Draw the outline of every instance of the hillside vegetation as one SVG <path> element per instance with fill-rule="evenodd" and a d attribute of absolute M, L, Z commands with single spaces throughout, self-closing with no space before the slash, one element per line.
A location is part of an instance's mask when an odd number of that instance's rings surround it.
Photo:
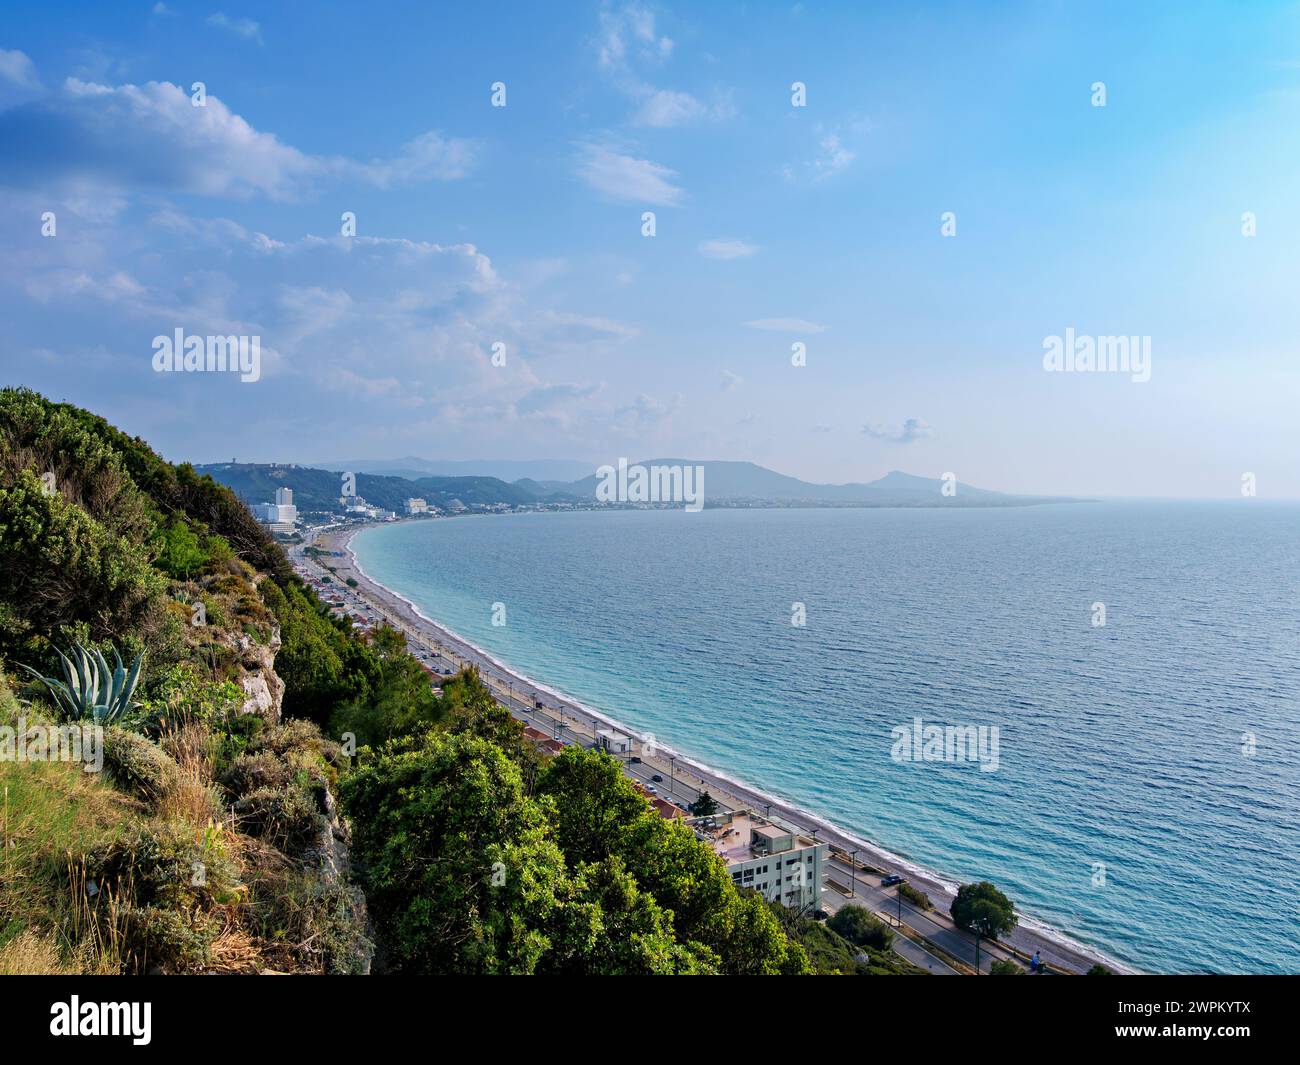
<path fill-rule="evenodd" d="M 720 861 L 684 827 L 658 818 L 608 755 L 571 749 L 552 759 L 540 755 L 472 671 L 450 679 L 438 698 L 396 631 L 361 640 L 330 615 L 231 491 L 186 465 L 174 466 L 93 414 L 20 389 L 0 390 L 0 738 L 0 797 L 0 972 L 607 973 L 802 973 L 812 971 L 807 954 L 761 898 L 736 890 Z M 103 725 L 99 713 L 74 719 L 20 665 L 57 678 L 63 653 L 76 645 L 142 662 L 141 679 L 123 715 Z M 100 747 L 103 764 L 90 773 L 79 761 L 16 760 L 14 735 L 57 725 Z"/>

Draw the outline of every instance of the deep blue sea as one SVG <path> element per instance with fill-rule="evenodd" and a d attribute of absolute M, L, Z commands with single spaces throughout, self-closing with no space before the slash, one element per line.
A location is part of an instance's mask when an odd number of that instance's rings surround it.
<path fill-rule="evenodd" d="M 1030 916 L 1147 971 L 1300 972 L 1300 506 L 1243 501 L 1220 503 L 1090 503 L 1006 509 L 618 511 L 469 517 L 392 525 L 365 531 L 352 542 L 364 570 L 512 667 L 714 767 L 793 802 L 952 881 L 991 878 Z M 892 727 L 926 723 L 998 727 L 1000 763 L 995 773 L 970 763 L 894 761 Z M 806 605 L 806 626 L 791 625 L 793 603 Z M 506 606 L 506 626 L 491 625 L 494 602 Z M 1106 625 L 1094 626 L 1093 603 L 1105 603 Z"/>

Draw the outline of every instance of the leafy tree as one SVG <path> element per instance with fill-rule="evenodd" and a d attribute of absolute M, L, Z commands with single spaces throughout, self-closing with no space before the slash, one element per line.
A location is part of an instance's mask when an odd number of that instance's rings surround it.
<path fill-rule="evenodd" d="M 718 811 L 718 804 L 706 789 L 699 794 L 698 798 L 688 807 L 691 814 L 700 817 L 713 815 Z"/>
<path fill-rule="evenodd" d="M 110 640 L 123 631 L 149 631 L 159 625 L 165 581 L 149 564 L 144 548 L 113 532 L 56 492 L 48 493 L 32 471 L 23 470 L 7 485 L 0 482 L 0 599 L 9 605 L 8 634 L 13 644 L 30 635 L 56 639 L 68 625 L 84 624 L 91 640 Z"/>
<path fill-rule="evenodd" d="M 950 908 L 950 915 L 957 926 L 976 934 L 976 962 L 978 971 L 979 938 L 995 938 L 1011 931 L 1018 922 L 1013 906 L 1009 899 L 990 882 L 984 881 L 960 886 Z"/>
<path fill-rule="evenodd" d="M 672 915 L 660 907 L 650 895 L 641 890 L 620 859 L 611 857 L 597 864 L 583 865 L 574 878 L 570 899 L 559 912 L 552 948 L 539 967 L 539 972 L 573 975 L 643 975 L 708 974 L 716 971 L 717 959 L 700 945 L 682 946 L 674 939 Z"/>
<path fill-rule="evenodd" d="M 157 531 L 154 542 L 157 553 L 156 564 L 167 574 L 176 579 L 187 580 L 207 562 L 207 556 L 198 537 L 184 519 L 173 518 L 167 525 Z"/>
<path fill-rule="evenodd" d="M 621 855 L 643 888 L 649 891 L 661 905 L 673 913 L 679 941 L 700 943 L 718 955 L 724 975 L 799 974 L 811 971 L 805 951 L 787 937 L 761 897 L 751 892 L 742 895 L 736 888 L 722 861 L 680 821 L 668 821 L 649 810 L 635 820 L 623 837 Z"/>
<path fill-rule="evenodd" d="M 894 930 L 877 918 L 865 907 L 854 904 L 846 904 L 835 913 L 827 923 L 834 931 L 858 946 L 869 946 L 877 950 L 887 950 L 891 948 L 894 936 Z"/>
<path fill-rule="evenodd" d="M 379 675 L 373 693 L 363 698 L 354 698 L 342 704 L 330 717 L 329 730 L 334 737 L 352 732 L 359 746 L 378 746 L 389 740 L 426 731 L 446 716 L 444 702 L 434 694 L 429 675 L 407 651 L 405 636 L 395 629 L 382 625 L 373 632 L 371 649 L 378 658 Z"/>
<path fill-rule="evenodd" d="M 548 825 L 540 806 L 524 794 L 518 767 L 487 741 L 468 735 L 447 736 L 434 733 L 389 744 L 343 783 L 344 806 L 354 825 L 354 848 L 364 867 L 370 905 L 378 927 L 387 930 L 392 969 L 410 973 L 533 973 L 551 947 L 550 931 L 560 918 L 559 910 L 571 890 L 560 849 L 546 837 Z"/>
<path fill-rule="evenodd" d="M 600 862 L 624 850 L 628 827 L 638 819 L 646 816 L 649 809 L 647 801 L 624 773 L 618 761 L 604 752 L 569 746 L 540 771 L 537 786 L 538 794 L 555 799 L 556 838 L 571 865 Z"/>
<path fill-rule="evenodd" d="M 532 792 L 541 762 L 535 745 L 524 736 L 524 724 L 513 717 L 509 710 L 496 701 L 475 668 L 466 669 L 443 685 L 443 706 L 446 717 L 446 726 L 452 733 L 473 735 L 485 739 L 501 748 L 521 769 L 526 790 Z"/>
<path fill-rule="evenodd" d="M 271 581 L 264 581 L 258 586 L 264 602 L 280 623 L 282 645 L 276 659 L 276 670 L 286 684 L 283 708 L 285 715 L 306 717 L 320 723 L 327 722 L 336 708 L 347 701 L 369 698 L 380 678 L 380 665 L 376 655 L 327 613 L 316 598 L 300 584 L 292 583 L 283 588 Z"/>

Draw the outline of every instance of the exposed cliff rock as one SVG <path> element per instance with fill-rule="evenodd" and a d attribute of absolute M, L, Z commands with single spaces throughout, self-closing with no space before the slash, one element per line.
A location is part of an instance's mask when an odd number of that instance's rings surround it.
<path fill-rule="evenodd" d="M 285 684 L 274 671 L 275 656 L 281 645 L 279 627 L 273 629 L 270 642 L 265 645 L 258 644 L 246 634 L 238 634 L 234 639 L 234 649 L 239 653 L 239 665 L 244 672 L 238 682 L 249 698 L 241 706 L 242 713 L 254 713 L 263 717 L 270 725 L 279 724 Z"/>

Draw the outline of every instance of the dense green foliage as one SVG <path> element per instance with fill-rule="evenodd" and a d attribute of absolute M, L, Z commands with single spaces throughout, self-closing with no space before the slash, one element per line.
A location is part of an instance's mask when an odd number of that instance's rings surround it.
<path fill-rule="evenodd" d="M 806 952 L 761 897 L 735 888 L 721 861 L 680 822 L 661 819 L 608 755 L 572 749 L 548 760 L 472 671 L 439 687 L 391 629 L 363 638 L 330 614 L 232 492 L 186 465 L 174 466 L 95 415 L 21 389 L 0 389 L 0 717 L 38 720 L 55 709 L 38 684 L 21 707 L 10 693 L 6 673 L 22 662 L 48 672 L 57 667 L 59 646 L 148 653 L 132 712 L 105 733 L 103 774 L 85 774 L 77 764 L 0 764 L 6 803 L 0 864 L 0 971 L 172 972 L 359 971 L 370 965 L 359 894 L 336 850 L 347 829 L 333 819 L 339 794 L 352 829 L 352 852 L 387 967 L 413 973 L 801 973 L 811 971 Z M 283 681 L 282 720 L 266 707 L 266 693 Z M 263 699 L 250 701 L 250 675 Z"/>
<path fill-rule="evenodd" d="M 909 883 L 903 882 L 898 885 L 898 893 L 906 900 L 919 909 L 927 911 L 933 909 L 933 904 L 927 894 Z"/>
<path fill-rule="evenodd" d="M 697 799 L 689 805 L 689 812 L 694 816 L 701 817 L 710 816 L 716 813 L 719 805 L 706 789 L 700 793 Z"/>
<path fill-rule="evenodd" d="M 956 925 L 981 937 L 995 938 L 1011 931 L 1018 922 L 1013 906 L 1009 899 L 989 881 L 960 885 L 950 908 L 950 915 Z"/>
<path fill-rule="evenodd" d="M 837 933 L 856 945 L 881 950 L 887 950 L 891 947 L 895 933 L 893 929 L 875 916 L 867 908 L 854 904 L 846 904 L 829 919 L 828 926 Z"/>
<path fill-rule="evenodd" d="M 430 676 L 406 650 L 406 642 L 403 633 L 387 626 L 380 626 L 374 631 L 371 648 L 378 658 L 378 675 L 369 698 L 353 698 L 339 706 L 329 720 L 329 730 L 336 738 L 351 734 L 357 746 L 378 746 L 391 739 L 418 733 L 442 720 L 447 709 L 430 684 Z"/>
<path fill-rule="evenodd" d="M 360 757 L 360 769 L 343 784 L 344 803 L 355 824 L 356 857 L 366 865 L 370 901 L 379 923 L 389 929 L 393 965 L 405 971 L 620 973 L 798 973 L 808 971 L 807 955 L 788 939 L 759 896 L 738 893 L 721 863 L 684 825 L 659 818 L 609 755 L 570 747 L 540 770 L 534 796 L 528 795 L 521 766 L 476 733 L 482 731 L 464 711 L 455 718 L 454 731 L 407 738 Z"/>
<path fill-rule="evenodd" d="M 399 476 L 358 473 L 355 477 L 355 493 L 370 504 L 401 513 L 404 500 L 413 497 L 425 498 L 430 504 L 446 508 L 455 499 L 468 506 L 478 504 L 524 504 L 560 498 L 574 499 L 573 494 L 553 492 L 528 482 L 509 483 L 489 476 L 423 476 L 411 479 Z M 293 491 L 296 505 L 303 511 L 340 511 L 341 472 L 300 466 L 234 463 L 221 463 L 203 467 L 205 472 L 233 490 L 238 497 L 249 502 L 270 501 L 278 488 L 287 487 Z"/>

